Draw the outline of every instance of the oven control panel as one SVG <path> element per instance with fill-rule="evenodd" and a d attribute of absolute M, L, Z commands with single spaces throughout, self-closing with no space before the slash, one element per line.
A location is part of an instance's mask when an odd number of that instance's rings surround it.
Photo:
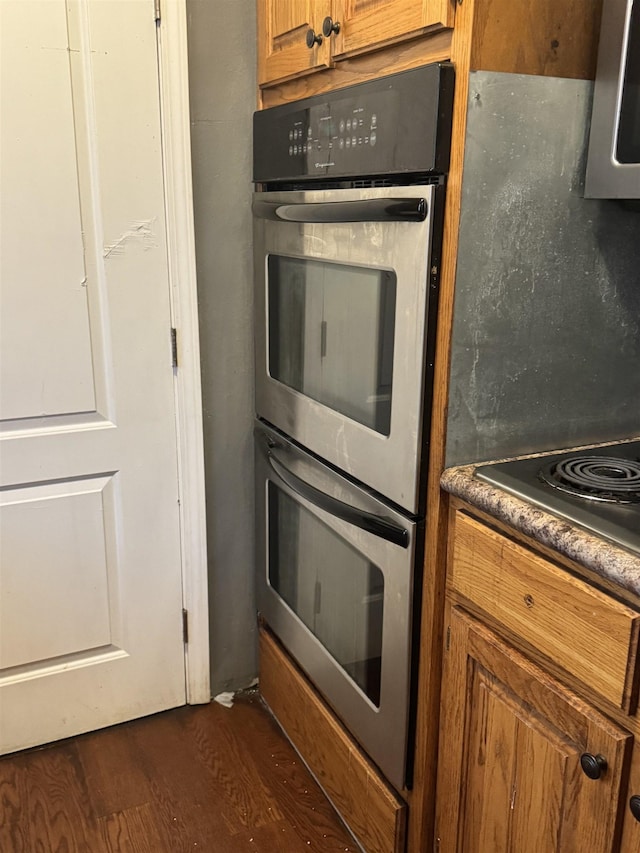
<path fill-rule="evenodd" d="M 289 104 L 256 112 L 254 116 L 254 180 L 259 182 L 385 175 L 406 172 L 444 172 L 448 167 L 448 161 L 453 83 L 453 69 L 445 63 L 423 67 Z"/>
<path fill-rule="evenodd" d="M 396 115 L 397 100 L 387 91 L 384 98 L 377 98 L 371 106 L 361 102 L 346 100 L 333 105 L 311 108 L 301 114 L 290 117 L 288 131 L 285 125 L 279 144 L 286 148 L 289 158 L 302 157 L 307 159 L 301 164 L 312 174 L 312 170 L 336 166 L 336 159 L 346 166 L 350 159 L 357 158 L 362 162 L 367 161 L 374 169 L 378 159 L 374 150 L 380 141 L 379 150 L 384 158 L 384 140 L 381 135 L 385 126 L 394 127 L 397 119 Z"/>

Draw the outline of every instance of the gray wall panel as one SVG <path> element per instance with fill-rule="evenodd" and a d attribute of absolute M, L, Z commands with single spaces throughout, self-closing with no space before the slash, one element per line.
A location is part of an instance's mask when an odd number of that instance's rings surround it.
<path fill-rule="evenodd" d="M 253 0 L 188 0 L 189 73 L 196 245 L 200 322 L 205 447 L 211 646 L 212 693 L 246 686 L 257 672 L 254 581 L 253 492 L 253 317 L 251 191 L 251 127 L 255 98 L 255 5 Z"/>
<path fill-rule="evenodd" d="M 616 202 L 587 200 L 582 197 L 585 146 L 590 110 L 591 84 L 585 81 L 480 72 L 471 75 L 456 287 L 447 447 L 447 466 L 640 434 L 640 212 L 627 211 Z"/>

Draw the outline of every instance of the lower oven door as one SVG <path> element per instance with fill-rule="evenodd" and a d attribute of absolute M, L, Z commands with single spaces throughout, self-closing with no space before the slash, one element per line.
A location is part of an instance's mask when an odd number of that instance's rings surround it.
<path fill-rule="evenodd" d="M 402 789 L 405 779 L 410 694 L 412 607 L 416 553 L 416 524 L 292 444 L 280 435 L 261 424 L 256 427 L 258 607 L 267 623 L 390 782 Z"/>

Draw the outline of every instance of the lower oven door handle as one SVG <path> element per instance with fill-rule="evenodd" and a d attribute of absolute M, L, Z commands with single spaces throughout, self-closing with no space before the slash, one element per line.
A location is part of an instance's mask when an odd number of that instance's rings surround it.
<path fill-rule="evenodd" d="M 305 223 L 383 222 L 421 222 L 426 219 L 428 212 L 428 204 L 426 198 L 378 198 L 371 199 L 336 202 L 292 203 L 271 202 L 255 199 L 252 207 L 254 215 L 258 218 L 282 221 Z"/>
<path fill-rule="evenodd" d="M 313 504 L 333 515 L 368 532 L 404 548 L 409 547 L 409 534 L 407 530 L 388 519 L 357 508 L 330 496 L 306 482 L 286 468 L 272 453 L 268 451 L 267 456 L 271 468 L 280 479 L 295 492 Z"/>

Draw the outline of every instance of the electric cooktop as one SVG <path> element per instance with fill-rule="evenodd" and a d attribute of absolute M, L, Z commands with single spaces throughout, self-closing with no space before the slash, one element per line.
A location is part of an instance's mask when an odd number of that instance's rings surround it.
<path fill-rule="evenodd" d="M 568 520 L 610 540 L 640 555 L 640 440 L 597 447 L 593 449 L 558 453 L 535 458 L 515 460 L 478 467 L 475 473 L 478 479 L 497 486 L 557 516 Z"/>

